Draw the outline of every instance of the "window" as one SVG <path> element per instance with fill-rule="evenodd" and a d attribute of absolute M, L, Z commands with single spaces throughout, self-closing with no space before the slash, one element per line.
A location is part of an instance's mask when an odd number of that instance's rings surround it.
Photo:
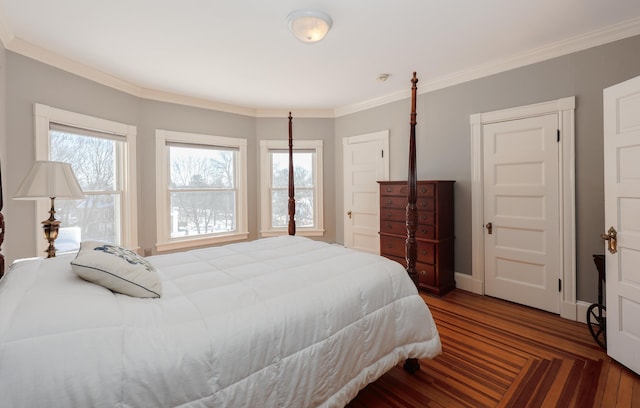
<path fill-rule="evenodd" d="M 157 213 L 158 235 L 157 249 L 161 251 L 243 239 L 247 239 L 246 172 L 246 139 L 241 139 L 158 130 L 156 130 L 156 156 L 158 183 L 157 192 Z"/>
<path fill-rule="evenodd" d="M 54 108 L 36 103 L 35 108 L 36 132 L 36 160 L 50 160 L 70 163 L 85 195 L 85 199 L 75 200 L 56 200 L 57 217 L 62 222 L 56 245 L 59 253 L 77 251 L 81 240 L 100 240 L 110 242 L 137 250 L 137 230 L 135 156 L 136 127 Z M 47 203 L 38 202 L 38 213 L 46 212 Z M 38 241 L 39 248 L 44 246 Z"/>
<path fill-rule="evenodd" d="M 324 234 L 323 218 L 322 175 L 322 140 L 303 140 L 294 142 L 293 153 L 296 212 L 295 216 L 296 224 L 296 234 L 310 236 Z M 261 197 L 262 209 L 261 216 L 262 236 L 280 235 L 287 233 L 288 219 L 288 169 L 289 165 L 288 150 L 288 141 L 280 140 L 262 140 L 260 144 L 261 168 Z"/>

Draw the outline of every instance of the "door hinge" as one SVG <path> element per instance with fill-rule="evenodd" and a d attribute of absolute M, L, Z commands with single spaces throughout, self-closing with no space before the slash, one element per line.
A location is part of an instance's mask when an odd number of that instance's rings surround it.
<path fill-rule="evenodd" d="M 381 157 L 384 158 L 384 150 L 382 150 L 381 153 Z"/>
<path fill-rule="evenodd" d="M 560 279 L 558 279 L 558 291 L 561 292 L 562 290 L 562 280 Z"/>
<path fill-rule="evenodd" d="M 560 129 L 558 129 L 557 132 L 557 142 L 560 142 Z"/>

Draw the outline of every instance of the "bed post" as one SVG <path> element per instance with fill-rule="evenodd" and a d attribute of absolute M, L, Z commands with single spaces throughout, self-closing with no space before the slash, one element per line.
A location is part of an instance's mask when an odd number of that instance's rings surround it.
<path fill-rule="evenodd" d="M 417 226 L 417 209 L 416 205 L 417 199 L 416 155 L 416 142 L 415 137 L 416 115 L 416 93 L 418 80 L 414 71 L 412 80 L 411 97 L 410 132 L 409 147 L 408 176 L 408 203 L 406 209 L 406 225 L 407 229 L 406 250 L 407 271 L 410 277 L 417 286 L 418 282 L 418 278 L 415 266 L 417 255 L 417 243 L 415 237 Z"/>
<path fill-rule="evenodd" d="M 418 285 L 418 276 L 415 267 L 417 252 L 417 243 L 415 237 L 417 226 L 417 209 L 416 205 L 417 197 L 416 154 L 415 128 L 416 124 L 416 93 L 418 80 L 415 71 L 412 78 L 411 99 L 410 130 L 409 148 L 408 181 L 408 203 L 406 209 L 406 225 L 407 229 L 406 252 L 407 271 L 414 284 Z M 409 372 L 413 373 L 419 370 L 419 361 L 415 358 L 408 358 L 404 364 L 404 369 Z"/>
<path fill-rule="evenodd" d="M 292 125 L 292 116 L 290 111 L 288 116 L 289 122 L 289 133 L 288 137 L 289 147 L 289 162 L 288 185 L 288 191 L 289 195 L 288 202 L 288 213 L 289 217 L 288 228 L 288 234 L 292 236 L 296 234 L 295 215 L 295 203 L 294 180 L 293 155 Z"/>

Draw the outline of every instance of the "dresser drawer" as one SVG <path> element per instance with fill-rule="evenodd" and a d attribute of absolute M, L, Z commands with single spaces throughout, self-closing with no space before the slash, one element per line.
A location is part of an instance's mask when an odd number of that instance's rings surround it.
<path fill-rule="evenodd" d="M 380 216 L 381 216 L 381 229 L 384 221 L 396 221 L 406 223 L 406 210 L 404 209 L 382 208 Z M 418 211 L 418 223 L 421 224 L 431 225 L 435 225 L 435 213 L 431 211 Z"/>
<path fill-rule="evenodd" d="M 386 255 L 404 258 L 406 253 L 406 238 L 386 235 L 381 232 L 380 239 L 380 251 L 381 255 L 388 256 Z M 417 258 L 421 263 L 433 264 L 435 260 L 435 244 L 417 240 Z"/>
<path fill-rule="evenodd" d="M 427 264 L 420 262 L 416 262 L 415 267 L 418 277 L 419 285 L 434 286 L 436 281 L 435 276 L 435 266 L 431 264 Z M 403 258 L 392 256 L 386 256 L 387 258 L 395 261 L 401 264 L 406 269 L 406 260 L 403 256 Z"/>
<path fill-rule="evenodd" d="M 406 221 L 399 221 L 381 220 L 380 227 L 380 233 L 386 233 L 400 235 L 407 235 Z"/>
<path fill-rule="evenodd" d="M 405 258 L 406 248 L 406 238 L 402 238 L 386 235 L 382 233 L 380 235 L 380 251 L 381 255 L 388 256 L 392 256 L 401 258 Z"/>
<path fill-rule="evenodd" d="M 406 222 L 404 221 L 381 220 L 380 225 L 380 233 L 386 233 L 407 236 L 407 231 Z M 416 229 L 415 236 L 418 239 L 422 238 L 425 239 L 434 239 L 435 235 L 435 227 L 432 225 L 423 225 L 419 224 Z"/>
<path fill-rule="evenodd" d="M 385 208 L 398 209 L 406 209 L 407 204 L 407 200 L 406 196 L 380 196 L 380 203 L 381 207 Z"/>
<path fill-rule="evenodd" d="M 406 222 L 406 211 L 407 210 L 403 209 L 381 208 L 380 212 L 381 220 L 381 224 L 385 221 L 398 221 L 404 223 Z"/>
<path fill-rule="evenodd" d="M 381 186 L 380 194 L 385 196 L 390 195 L 398 195 L 406 197 L 408 196 L 408 188 L 407 183 L 401 183 L 396 184 L 389 184 Z M 418 197 L 433 197 L 435 190 L 435 184 L 424 184 L 418 184 L 416 191 Z"/>
<path fill-rule="evenodd" d="M 380 201 L 381 207 L 385 208 L 394 209 L 406 209 L 408 202 L 407 197 L 401 196 L 381 196 Z M 435 203 L 433 199 L 425 197 L 419 197 L 416 201 L 416 208 L 418 212 L 428 211 L 429 212 L 433 212 L 435 209 Z"/>

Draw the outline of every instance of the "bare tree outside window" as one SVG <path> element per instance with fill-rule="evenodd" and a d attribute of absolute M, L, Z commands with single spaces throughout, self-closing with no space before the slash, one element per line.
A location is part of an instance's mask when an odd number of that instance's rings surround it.
<path fill-rule="evenodd" d="M 169 145 L 169 162 L 170 184 L 169 188 L 171 213 L 171 238 L 229 232 L 236 231 L 236 195 L 235 165 L 237 158 L 237 151 L 229 149 L 191 146 Z"/>
<path fill-rule="evenodd" d="M 82 240 L 100 240 L 120 244 L 120 217 L 121 189 L 118 185 L 116 161 L 120 142 L 115 140 L 61 131 L 51 129 L 50 134 L 50 160 L 70 163 L 85 195 L 85 199 L 77 200 L 56 200 L 57 214 L 64 228 L 80 228 Z M 78 248 L 65 248 L 71 250 Z"/>
<path fill-rule="evenodd" d="M 294 169 L 294 177 L 296 208 L 296 225 L 300 227 L 314 227 L 314 182 L 313 167 L 314 153 L 310 152 L 293 152 Z M 288 224 L 288 153 L 273 151 L 271 155 L 272 170 L 271 193 L 272 227 L 277 228 L 285 228 Z"/>

